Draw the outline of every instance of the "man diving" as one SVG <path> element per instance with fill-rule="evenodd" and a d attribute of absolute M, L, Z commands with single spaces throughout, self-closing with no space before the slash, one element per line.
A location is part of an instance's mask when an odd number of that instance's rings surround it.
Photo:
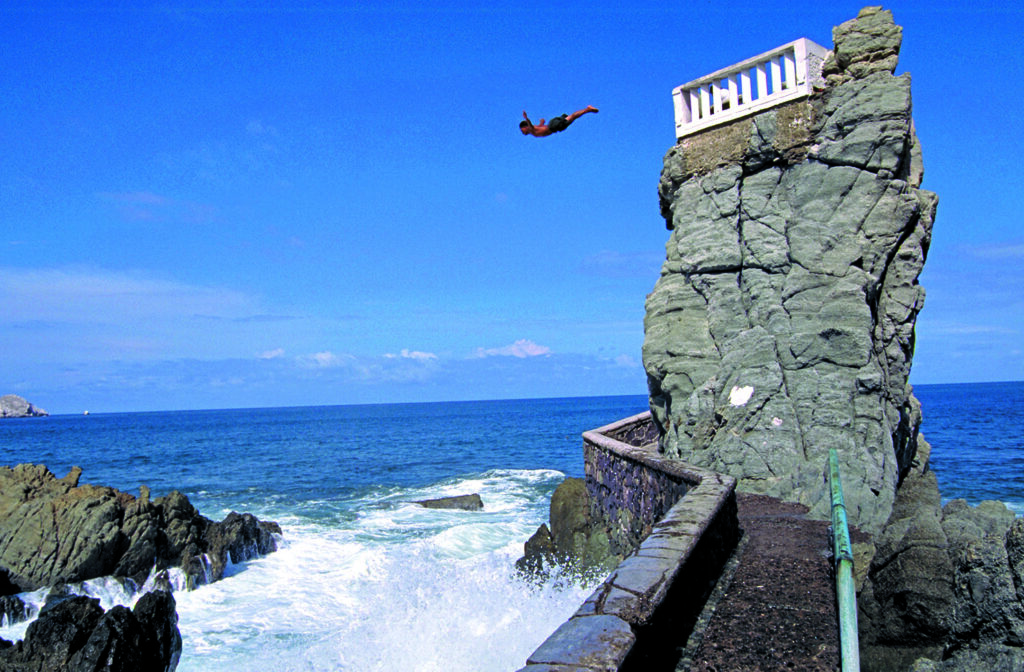
<path fill-rule="evenodd" d="M 523 135 L 532 135 L 536 137 L 544 137 L 565 130 L 571 123 L 584 114 L 589 113 L 597 113 L 599 109 L 588 105 L 587 107 L 567 115 L 565 114 L 552 118 L 549 122 L 545 123 L 545 119 L 541 118 L 539 124 L 535 125 L 531 122 L 525 111 L 523 111 L 523 115 L 524 121 L 520 122 L 520 129 Z"/>

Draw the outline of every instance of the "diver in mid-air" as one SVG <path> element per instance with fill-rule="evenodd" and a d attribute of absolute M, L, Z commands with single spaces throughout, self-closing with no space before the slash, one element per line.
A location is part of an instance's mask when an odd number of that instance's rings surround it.
<path fill-rule="evenodd" d="M 544 137 L 565 130 L 571 123 L 584 114 L 589 113 L 597 113 L 599 109 L 588 105 L 587 107 L 567 115 L 563 114 L 552 118 L 547 124 L 542 117 L 538 125 L 534 125 L 531 121 L 524 110 L 523 115 L 524 121 L 520 122 L 520 129 L 523 135 L 532 135 L 536 137 Z"/>

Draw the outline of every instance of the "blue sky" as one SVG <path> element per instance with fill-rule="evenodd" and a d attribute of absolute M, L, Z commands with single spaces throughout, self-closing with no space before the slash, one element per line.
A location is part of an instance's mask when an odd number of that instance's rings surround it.
<path fill-rule="evenodd" d="M 6 0 L 0 14 L 0 393 L 17 393 L 54 413 L 647 393 L 640 357 L 644 297 L 655 285 L 668 234 L 659 215 L 656 189 L 663 155 L 673 143 L 672 87 L 801 36 L 831 47 L 831 27 L 856 15 L 860 3 L 472 2 L 68 2 Z M 1023 12 L 1015 4 L 975 1 L 886 3 L 905 30 L 899 71 L 912 73 L 916 128 L 923 144 L 927 187 L 941 197 L 924 284 L 929 296 L 920 318 L 912 383 L 1024 380 L 1024 235 L 1019 226 L 1023 200 L 1015 149 L 1021 142 Z M 591 105 L 601 108 L 553 138 L 525 138 L 516 127 L 524 108 L 536 120 Z"/>

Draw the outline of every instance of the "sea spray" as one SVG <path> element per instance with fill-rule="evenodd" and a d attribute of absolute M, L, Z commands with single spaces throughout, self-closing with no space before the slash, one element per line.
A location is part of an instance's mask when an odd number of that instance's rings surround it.
<path fill-rule="evenodd" d="M 493 470 L 418 487 L 369 487 L 350 497 L 310 500 L 279 517 L 284 531 L 277 553 L 230 566 L 223 580 L 186 591 L 181 571 L 149 575 L 142 592 L 166 581 L 174 587 L 184 647 L 178 669 L 184 672 L 231 669 L 326 670 L 376 671 L 513 670 L 563 621 L 575 611 L 591 591 L 594 582 L 577 583 L 555 575 L 543 586 L 526 582 L 513 570 L 524 540 L 546 516 L 549 494 L 565 475 L 553 470 Z M 106 609 L 116 603 L 131 606 L 139 598 L 125 582 L 104 578 L 75 587 L 76 593 L 98 596 Z M 415 500 L 478 491 L 485 501 L 485 510 L 472 512 L 426 509 Z M 0 631 L 8 639 L 22 636 L 28 624 Z M 40 590 L 35 602 L 41 604 L 46 592 Z"/>

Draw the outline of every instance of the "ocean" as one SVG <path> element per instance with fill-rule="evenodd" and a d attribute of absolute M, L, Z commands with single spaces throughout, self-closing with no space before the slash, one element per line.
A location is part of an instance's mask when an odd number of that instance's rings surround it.
<path fill-rule="evenodd" d="M 209 518 L 219 520 L 233 510 L 280 522 L 284 533 L 277 553 L 231 567 L 223 581 L 176 594 L 183 644 L 180 672 L 216 670 L 343 670 L 355 672 L 512 671 L 588 596 L 593 587 L 555 578 L 542 587 L 522 582 L 511 569 L 525 541 L 547 517 L 550 495 L 565 476 L 583 476 L 580 432 L 647 410 L 646 395 L 611 397 L 58 416 L 0 422 L 0 464 L 44 463 L 60 478 L 74 465 L 83 467 L 81 482 L 112 486 L 137 495 L 140 483 L 150 486 L 154 498 L 178 488 Z M 925 414 L 923 431 L 933 447 L 932 460 L 944 498 L 1002 499 L 1024 514 L 1024 383 L 916 386 Z M 418 499 L 479 492 L 486 506 L 482 512 L 430 510 L 413 503 Z M 95 580 L 81 590 L 101 598 L 104 608 L 137 600 L 112 581 Z M 0 627 L 0 638 L 20 639 L 28 624 Z M 26 596 L 39 602 L 42 592 Z"/>

